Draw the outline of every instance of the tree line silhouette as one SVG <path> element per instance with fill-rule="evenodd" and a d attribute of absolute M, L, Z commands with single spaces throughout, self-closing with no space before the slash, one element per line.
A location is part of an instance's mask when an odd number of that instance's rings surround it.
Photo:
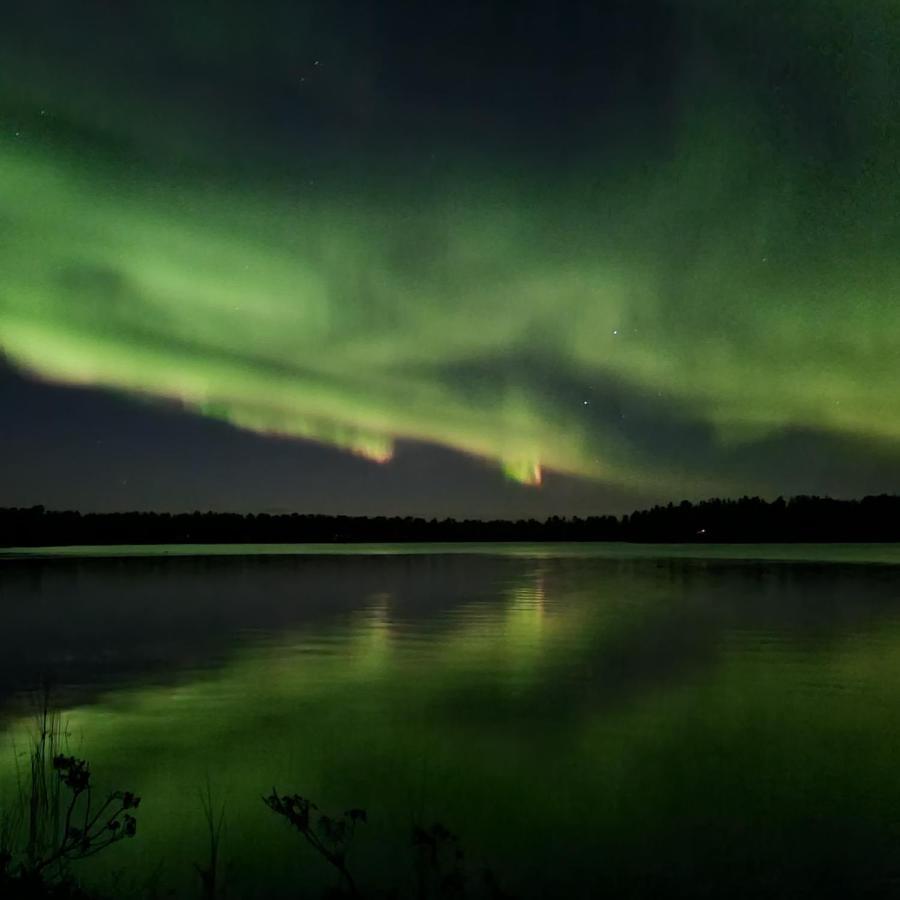
<path fill-rule="evenodd" d="M 143 512 L 91 513 L 46 510 L 42 505 L 25 508 L 0 508 L 0 547 L 117 544 L 292 543 L 579 541 L 604 541 L 690 543 L 767 542 L 900 542 L 900 496 L 880 495 L 849 501 L 807 495 L 769 501 L 756 497 L 662 504 L 624 516 L 550 517 L 544 520 L 464 520 L 411 517 L 365 517 L 299 514 L 243 514 L 214 512 L 170 513 Z"/>

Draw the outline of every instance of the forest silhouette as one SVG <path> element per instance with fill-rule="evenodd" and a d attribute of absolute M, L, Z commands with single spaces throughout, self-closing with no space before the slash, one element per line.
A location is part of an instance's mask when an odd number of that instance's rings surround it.
<path fill-rule="evenodd" d="M 305 514 L 245 514 L 214 512 L 169 513 L 147 512 L 86 513 L 48 510 L 41 506 L 22 508 L 0 508 L 0 547 L 133 544 L 344 543 L 373 543 L 606 541 L 661 543 L 900 542 L 900 495 L 878 495 L 848 501 L 807 495 L 769 501 L 756 497 L 662 504 L 623 516 L 551 517 L 546 519 L 490 520 L 408 517 L 363 517 Z"/>

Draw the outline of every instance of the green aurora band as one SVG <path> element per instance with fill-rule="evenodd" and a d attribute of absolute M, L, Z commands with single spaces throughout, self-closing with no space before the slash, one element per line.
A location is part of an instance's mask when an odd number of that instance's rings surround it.
<path fill-rule="evenodd" d="M 207 123 L 159 100 L 153 111 L 136 86 L 96 88 L 101 99 L 90 104 L 59 72 L 46 72 L 20 51 L 17 82 L 3 81 L 4 127 L 0 147 L 0 349 L 14 364 L 40 377 L 177 402 L 191 410 L 257 431 L 319 441 L 380 461 L 389 460 L 396 440 L 431 442 L 496 461 L 519 482 L 538 483 L 543 469 L 622 484 L 689 490 L 767 487 L 760 473 L 733 472 L 720 460 L 776 435 L 803 430 L 900 453 L 900 307 L 899 303 L 900 19 L 893 4 L 796 3 L 788 13 L 761 2 L 747 36 L 740 15 L 697 2 L 678 5 L 701 21 L 671 90 L 671 121 L 653 134 L 626 134 L 599 150 L 587 139 L 563 167 L 501 150 L 489 153 L 447 141 L 447 163 L 436 173 L 411 157 L 324 169 L 321 189 L 280 163 L 244 171 L 237 151 L 221 161 Z M 150 149 L 143 155 L 92 148 L 92 134 L 117 132 Z M 199 176 L 177 155 L 217 161 Z M 160 116 L 180 137 L 160 138 Z"/>

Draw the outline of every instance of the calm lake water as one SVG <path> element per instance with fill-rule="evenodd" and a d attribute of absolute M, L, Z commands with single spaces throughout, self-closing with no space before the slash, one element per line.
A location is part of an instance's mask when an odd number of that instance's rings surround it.
<path fill-rule="evenodd" d="M 900 885 L 900 549 L 893 546 L 776 547 L 482 546 L 473 547 L 127 548 L 25 552 L 0 558 L 0 783 L 8 796 L 23 755 L 35 685 L 49 678 L 65 714 L 71 751 L 90 759 L 98 787 L 133 789 L 143 797 L 137 835 L 80 868 L 86 880 L 112 893 L 200 896 L 194 864 L 205 862 L 207 836 L 199 796 L 207 784 L 226 811 L 221 863 L 228 897 L 318 896 L 333 880 L 326 867 L 260 801 L 273 787 L 309 796 L 328 812 L 363 806 L 370 816 L 353 845 L 351 867 L 362 885 L 412 895 L 415 873 L 409 835 L 413 825 L 440 821 L 460 837 L 473 896 L 487 865 L 513 897 L 894 895 Z"/>

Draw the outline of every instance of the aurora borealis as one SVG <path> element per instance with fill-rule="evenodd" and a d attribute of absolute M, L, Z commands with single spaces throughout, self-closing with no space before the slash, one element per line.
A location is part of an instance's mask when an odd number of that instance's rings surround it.
<path fill-rule="evenodd" d="M 579 4 L 501 4 L 311 3 L 115 4 L 20 3 L 0 33 L 0 350 L 15 369 L 41 379 L 126 395 L 151 417 L 160 401 L 258 433 L 318 442 L 384 463 L 403 444 L 443 447 L 492 462 L 500 474 L 528 484 L 561 474 L 635 496 L 900 490 L 900 307 L 895 296 L 900 266 L 900 11 L 887 0 L 732 4 L 712 0 Z"/>

